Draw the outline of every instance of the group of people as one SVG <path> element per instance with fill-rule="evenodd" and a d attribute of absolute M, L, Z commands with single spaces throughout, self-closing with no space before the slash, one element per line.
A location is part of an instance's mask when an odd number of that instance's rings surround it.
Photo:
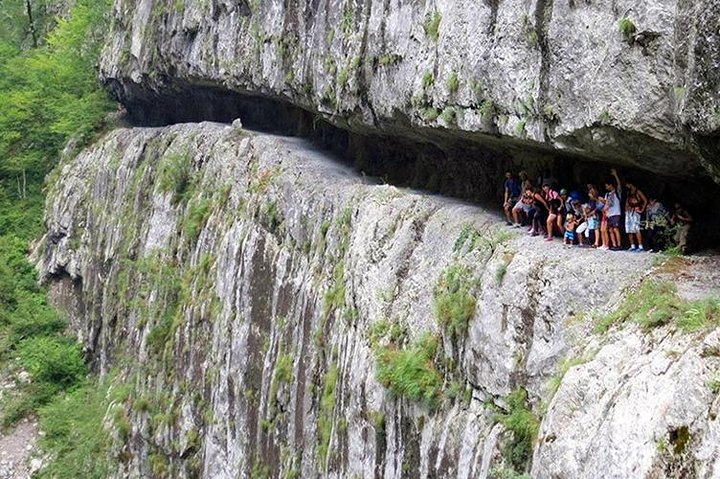
<path fill-rule="evenodd" d="M 645 194 L 633 182 L 627 181 L 623 184 L 614 167 L 605 183 L 603 195 L 593 184 L 587 184 L 585 194 L 573 190 L 570 194 L 565 188 L 556 191 L 554 181 L 547 179 L 539 179 L 537 188 L 530 180 L 526 172 L 520 171 L 517 180 L 511 172 L 506 172 L 504 186 L 504 209 L 508 224 L 517 228 L 528 226 L 528 235 L 543 236 L 546 241 L 552 241 L 557 237 L 562 238 L 564 244 L 608 250 L 627 249 L 634 252 L 659 251 L 676 245 L 682 253 L 686 252 L 688 235 L 693 219 L 689 212 L 677 202 L 671 214 L 657 198 Z"/>

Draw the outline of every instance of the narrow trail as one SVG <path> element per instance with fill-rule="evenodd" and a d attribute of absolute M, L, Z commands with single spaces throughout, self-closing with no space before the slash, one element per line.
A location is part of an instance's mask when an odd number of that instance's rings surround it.
<path fill-rule="evenodd" d="M 29 418 L 23 420 L 14 428 L 4 433 L 0 433 L 0 479 L 29 479 L 33 473 L 37 471 L 42 463 L 40 459 L 31 459 L 39 436 L 38 424 L 35 418 Z"/>

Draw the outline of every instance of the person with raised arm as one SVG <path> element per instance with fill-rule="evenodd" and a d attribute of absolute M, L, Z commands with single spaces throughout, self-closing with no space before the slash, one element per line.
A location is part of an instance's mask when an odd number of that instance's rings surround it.
<path fill-rule="evenodd" d="M 619 177 L 615 168 L 611 168 L 610 172 L 613 178 L 608 178 L 605 183 L 606 193 L 604 197 L 598 199 L 603 205 L 603 220 L 601 224 L 601 231 L 603 242 L 603 246 L 598 249 L 618 249 L 621 245 L 620 231 L 621 211 L 620 194 L 621 196 L 621 183 Z"/>

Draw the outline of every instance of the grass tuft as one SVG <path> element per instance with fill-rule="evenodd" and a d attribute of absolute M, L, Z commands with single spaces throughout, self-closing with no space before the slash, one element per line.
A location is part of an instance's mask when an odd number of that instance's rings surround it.
<path fill-rule="evenodd" d="M 681 330 L 688 333 L 717 326 L 720 322 L 720 299 L 707 299 L 699 301 L 685 301 L 678 296 L 676 286 L 672 283 L 665 281 L 647 280 L 637 289 L 628 295 L 617 310 L 599 319 L 595 327 L 595 333 L 605 333 L 612 325 L 628 321 L 632 321 L 642 326 L 645 330 L 669 324 L 674 321 Z"/>
<path fill-rule="evenodd" d="M 423 74 L 422 81 L 422 86 L 423 90 L 426 90 L 434 85 L 434 76 L 432 72 L 428 71 Z"/>
<path fill-rule="evenodd" d="M 440 114 L 439 117 L 442 121 L 448 125 L 456 125 L 458 117 L 458 111 L 456 107 L 450 106 L 446 106 Z"/>
<path fill-rule="evenodd" d="M 318 452 L 321 468 L 323 468 L 327 460 L 332 433 L 333 421 L 335 406 L 335 388 L 338 380 L 339 372 L 337 365 L 332 365 L 325 375 L 322 396 L 320 400 L 320 410 L 318 420 L 318 440 L 319 438 Z"/>
<path fill-rule="evenodd" d="M 456 72 L 452 72 L 450 76 L 447 81 L 447 85 L 448 91 L 451 95 L 453 95 L 457 93 L 459 88 L 459 80 L 458 76 Z"/>
<path fill-rule="evenodd" d="M 158 167 L 157 178 L 158 186 L 161 192 L 166 193 L 173 192 L 173 203 L 177 204 L 187 199 L 187 195 L 191 185 L 192 159 L 188 152 L 180 153 L 166 154 L 160 160 Z"/>
<path fill-rule="evenodd" d="M 539 420 L 530 409 L 526 389 L 518 388 L 506 398 L 507 410 L 497 415 L 496 420 L 503 425 L 511 433 L 511 437 L 505 439 L 500 446 L 504 457 L 513 467 L 517 471 L 525 470 L 532 456 L 533 447 L 539 431 Z"/>
<path fill-rule="evenodd" d="M 439 37 L 439 29 L 441 22 L 442 18 L 442 14 L 437 11 L 433 11 L 427 15 L 423 24 L 423 28 L 426 36 L 434 41 L 437 41 Z"/>
<path fill-rule="evenodd" d="M 637 29 L 635 25 L 629 18 L 626 17 L 619 20 L 617 26 L 618 24 L 618 29 L 623 36 L 629 41 L 633 36 L 636 33 Z"/>
<path fill-rule="evenodd" d="M 445 332 L 449 334 L 451 338 L 464 338 L 467 332 L 469 322 L 475 314 L 476 300 L 472 293 L 478 282 L 471 277 L 471 271 L 467 266 L 453 265 L 442 274 L 433 292 L 434 300 L 434 311 L 439 323 Z"/>
<path fill-rule="evenodd" d="M 377 367 L 377 378 L 380 383 L 395 394 L 422 403 L 432 410 L 436 408 L 440 401 L 443 381 L 434 361 L 438 347 L 438 338 L 430 333 L 426 333 L 406 349 L 399 349 L 392 345 L 377 348 L 375 352 Z"/>
<path fill-rule="evenodd" d="M 193 201 L 189 204 L 185 218 L 183 220 L 183 232 L 187 240 L 190 244 L 194 244 L 198 238 L 210 215 L 212 202 L 208 199 L 200 199 L 196 201 Z"/>

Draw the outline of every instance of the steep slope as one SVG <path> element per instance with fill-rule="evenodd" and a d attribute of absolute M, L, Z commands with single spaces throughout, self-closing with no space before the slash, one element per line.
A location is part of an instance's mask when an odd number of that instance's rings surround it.
<path fill-rule="evenodd" d="M 110 41 L 101 64 L 101 78 L 139 122 L 197 121 L 199 113 L 208 113 L 207 94 L 198 93 L 201 88 L 272 98 L 305 109 L 355 133 L 421 139 L 451 150 L 459 138 L 526 157 L 528 147 L 538 152 L 562 151 L 580 158 L 624 163 L 670 176 L 695 178 L 709 174 L 719 181 L 720 72 L 720 1 L 714 0 L 687 2 L 672 0 L 561 2 L 546 0 L 391 2 L 340 0 L 326 1 L 200 1 L 116 0 Z"/>
<path fill-rule="evenodd" d="M 688 424 L 694 441 L 684 450 L 698 473 L 712 470 L 714 419 L 697 416 L 697 411 L 712 404 L 715 396 L 703 387 L 717 358 L 695 354 L 703 337 L 689 337 L 664 329 L 663 349 L 650 352 L 636 326 L 617 330 L 610 336 L 592 334 L 594 316 L 618 303 L 625 292 L 642 280 L 652 260 L 646 255 L 568 249 L 512 234 L 497 225 L 497 217 L 474 206 L 376 183 L 308 148 L 304 141 L 257 134 L 235 127 L 207 123 L 116 131 L 64 164 L 47 202 L 47 234 L 36 251 L 40 271 L 86 347 L 88 359 L 102 375 L 111 372 L 132 391 L 109 420 L 120 477 L 448 477 L 469 478 L 526 468 L 533 453 L 534 477 L 622 477 L 632 465 L 634 478 L 650 472 L 663 453 L 641 433 L 616 444 L 617 421 L 602 429 L 615 403 L 638 409 L 649 403 L 663 409 L 645 420 L 659 440 L 663 425 Z M 591 362 L 570 370 L 546 413 L 538 444 L 523 438 L 506 417 L 522 417 L 530 429 L 553 395 L 546 385 L 564 358 L 583 354 Z M 670 367 L 673 386 L 696 399 L 686 408 L 676 395 L 657 396 L 643 387 L 664 352 L 689 347 Z M 640 458 L 634 463 L 583 459 L 619 448 Z M 616 375 L 627 378 L 607 400 L 600 392 Z M 591 423 L 605 431 L 568 444 L 565 438 L 578 436 Z M 605 382 L 595 381 L 606 364 L 614 365 Z"/>

